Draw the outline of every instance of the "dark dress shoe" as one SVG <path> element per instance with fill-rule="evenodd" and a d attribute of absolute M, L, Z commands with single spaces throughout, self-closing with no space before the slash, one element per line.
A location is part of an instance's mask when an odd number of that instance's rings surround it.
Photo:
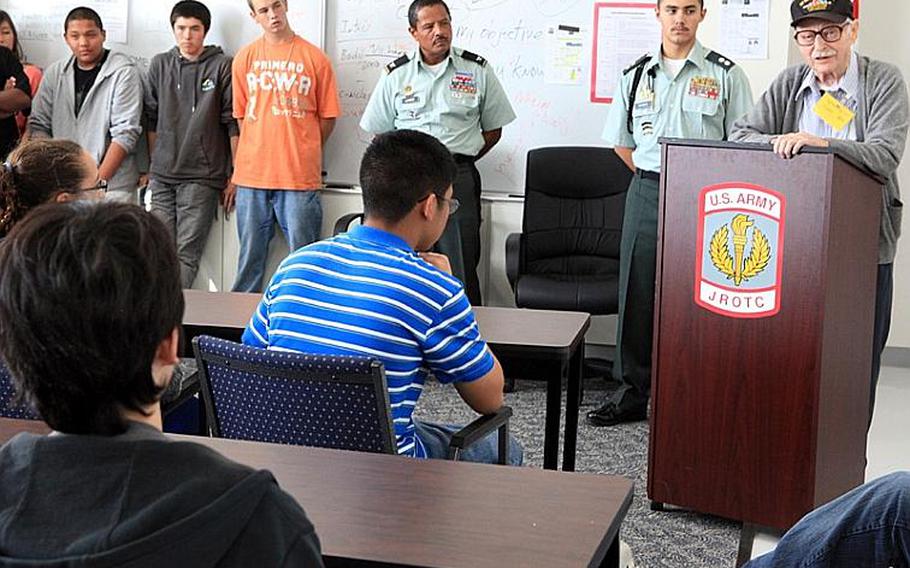
<path fill-rule="evenodd" d="M 613 401 L 608 401 L 596 409 L 587 413 L 587 423 L 595 427 L 610 426 L 622 423 L 641 421 L 647 419 L 647 413 L 646 409 L 620 409 Z"/>

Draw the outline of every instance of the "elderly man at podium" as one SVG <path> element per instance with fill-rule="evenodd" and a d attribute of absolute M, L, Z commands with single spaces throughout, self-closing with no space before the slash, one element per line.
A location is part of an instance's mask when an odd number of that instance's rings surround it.
<path fill-rule="evenodd" d="M 878 254 L 879 258 L 874 317 L 872 383 L 869 415 L 871 420 L 882 353 L 888 337 L 893 291 L 893 262 L 900 230 L 902 206 L 900 199 L 897 169 L 904 151 L 908 127 L 908 97 L 906 85 L 899 70 L 893 65 L 861 56 L 853 50 L 859 28 L 851 0 L 792 0 L 791 11 L 794 39 L 805 62 L 785 70 L 775 79 L 750 113 L 736 123 L 730 139 L 736 141 L 770 143 L 781 158 L 789 159 L 806 146 L 828 147 L 886 179 L 880 196 L 869 196 L 880 200 L 882 208 Z"/>

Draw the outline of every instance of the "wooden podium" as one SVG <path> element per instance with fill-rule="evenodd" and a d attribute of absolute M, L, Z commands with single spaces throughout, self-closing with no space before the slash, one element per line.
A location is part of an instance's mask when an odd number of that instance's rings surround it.
<path fill-rule="evenodd" d="M 660 237 L 658 242 L 648 495 L 655 504 L 669 504 L 766 527 L 787 529 L 806 513 L 863 482 L 869 402 L 874 304 L 882 181 L 825 149 L 809 150 L 785 161 L 771 151 L 770 146 L 664 139 L 660 203 Z"/>

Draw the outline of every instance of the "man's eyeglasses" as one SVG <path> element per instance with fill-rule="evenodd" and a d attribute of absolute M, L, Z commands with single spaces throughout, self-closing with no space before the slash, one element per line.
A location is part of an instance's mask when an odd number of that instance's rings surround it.
<path fill-rule="evenodd" d="M 91 187 L 78 189 L 71 192 L 69 192 L 77 195 L 82 193 L 91 192 L 99 192 L 103 194 L 107 194 L 108 184 L 107 180 L 101 179 L 95 185 Z"/>
<path fill-rule="evenodd" d="M 832 25 L 824 27 L 819 30 L 802 30 L 798 31 L 794 34 L 794 38 L 797 44 L 801 46 L 810 46 L 814 44 L 816 36 L 821 36 L 824 41 L 830 43 L 838 41 L 842 36 L 844 29 L 850 22 L 839 25 Z"/>
<path fill-rule="evenodd" d="M 438 200 L 444 202 L 448 202 L 449 206 L 449 210 L 448 215 L 451 216 L 455 214 L 459 210 L 460 206 L 460 201 L 456 198 L 445 198 L 444 196 L 436 195 L 436 196 Z M 436 194 L 431 193 L 418 200 L 418 204 L 425 201 L 432 195 Z"/>

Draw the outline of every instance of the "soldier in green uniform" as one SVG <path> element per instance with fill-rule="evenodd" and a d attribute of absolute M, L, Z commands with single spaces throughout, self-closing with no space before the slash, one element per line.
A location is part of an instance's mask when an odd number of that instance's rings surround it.
<path fill-rule="evenodd" d="M 696 39 L 696 32 L 706 13 L 702 0 L 659 0 L 656 11 L 662 34 L 661 49 L 643 56 L 622 73 L 602 136 L 635 174 L 628 189 L 621 244 L 618 321 L 613 376 L 621 385 L 599 408 L 588 413 L 588 422 L 598 427 L 645 419 L 650 390 L 651 350 L 652 345 L 659 178 L 661 169 L 659 137 L 671 137 L 722 140 L 727 138 L 735 121 L 749 111 L 752 105 L 751 89 L 745 73 L 729 59 L 702 46 Z"/>
<path fill-rule="evenodd" d="M 437 245 L 440 252 L 448 256 L 455 276 L 464 282 L 469 301 L 476 306 L 482 302 L 477 270 L 480 257 L 480 176 L 475 163 L 499 141 L 503 126 L 513 121 L 516 116 L 492 68 L 483 57 L 451 46 L 452 30 L 449 9 L 442 0 L 414 0 L 408 9 L 409 30 L 419 47 L 414 53 L 400 57 L 388 65 L 371 96 L 360 123 L 361 129 L 377 134 L 397 129 L 418 130 L 436 137 L 453 153 L 459 171 L 454 186 L 454 196 L 461 204 Z"/>

